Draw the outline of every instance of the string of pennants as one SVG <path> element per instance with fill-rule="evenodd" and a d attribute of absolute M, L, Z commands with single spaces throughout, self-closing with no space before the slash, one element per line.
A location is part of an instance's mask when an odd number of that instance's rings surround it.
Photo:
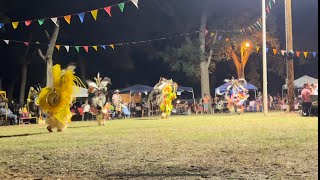
<path fill-rule="evenodd" d="M 61 19 L 63 19 L 68 23 L 66 24 L 71 24 L 71 20 L 73 16 L 78 16 L 79 19 L 82 24 L 87 13 L 90 13 L 92 17 L 96 22 L 98 15 L 98 14 L 100 11 L 104 11 L 105 12 L 111 17 L 112 17 L 111 8 L 117 6 L 123 13 L 125 6 L 126 3 L 131 2 L 138 8 L 138 1 L 140 0 L 127 0 L 127 1 L 120 3 L 104 7 L 100 8 L 73 14 L 70 14 L 66 15 L 40 19 L 28 20 L 12 21 L 14 22 L 1 23 L 0 21 L 0 29 L 4 27 L 6 25 L 10 25 L 14 28 L 12 29 L 17 29 L 19 25 L 19 24 L 23 24 L 27 27 L 29 27 L 31 23 L 37 23 L 41 26 L 42 25 L 48 20 L 52 21 L 54 24 L 58 26 L 57 21 Z"/>
<path fill-rule="evenodd" d="M 63 48 L 68 52 L 70 51 L 70 48 L 74 48 L 79 54 L 81 48 L 82 49 L 88 53 L 90 48 L 91 48 L 96 51 L 99 49 L 107 50 L 105 49 L 110 48 L 114 50 L 116 46 L 130 45 L 144 43 L 163 40 L 175 38 L 192 35 L 193 34 L 199 33 L 201 31 L 194 31 L 196 32 L 180 34 L 175 36 L 165 37 L 140 41 L 136 41 L 120 43 L 109 44 L 101 45 L 68 45 L 56 44 L 55 46 L 56 50 L 60 51 L 62 47 Z M 38 45 L 48 46 L 48 44 L 37 42 L 32 42 L 20 41 L 14 40 L 0 39 L 0 41 L 4 41 L 8 46 L 10 42 L 13 42 L 23 44 L 26 46 L 34 45 Z M 299 58 L 302 54 L 303 54 L 306 59 L 309 55 L 311 55 L 315 58 L 317 54 L 317 52 L 303 51 L 299 51 L 295 50 L 297 51 L 293 51 L 294 55 Z M 287 56 L 287 51 L 285 50 L 272 49 L 273 56 L 279 54 L 283 56 Z M 261 48 L 259 46 L 255 46 L 255 51 L 252 52 L 260 52 Z M 266 52 L 268 53 L 271 48 L 266 48 Z M 229 41 L 229 38 L 226 38 L 226 41 Z"/>

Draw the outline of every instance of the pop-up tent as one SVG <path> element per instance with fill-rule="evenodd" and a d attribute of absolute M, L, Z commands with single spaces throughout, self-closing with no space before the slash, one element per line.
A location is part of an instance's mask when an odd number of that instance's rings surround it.
<path fill-rule="evenodd" d="M 223 93 L 227 90 L 228 86 L 232 84 L 229 82 L 227 82 L 225 83 L 224 84 L 220 86 L 215 89 L 215 96 L 216 96 Z M 243 85 L 243 87 L 250 91 L 250 90 L 254 91 L 256 97 L 256 93 L 258 90 L 259 89 L 255 86 L 249 83 L 247 83 Z"/>
<path fill-rule="evenodd" d="M 297 92 L 298 96 L 300 94 L 300 90 L 303 89 L 303 85 L 307 83 L 312 84 L 318 84 L 318 79 L 316 79 L 312 77 L 305 75 L 301 77 L 295 80 L 294 80 L 295 96 Z M 282 86 L 282 98 L 284 95 L 284 90 L 288 89 L 286 84 Z"/>
<path fill-rule="evenodd" d="M 77 98 L 84 98 L 88 97 L 88 89 L 80 87 L 76 87 L 74 86 L 73 88 L 73 92 L 72 97 Z"/>
<path fill-rule="evenodd" d="M 178 86 L 177 93 L 178 95 L 182 93 L 183 92 L 187 92 L 192 93 L 194 104 L 195 102 L 194 92 L 192 87 L 188 87 Z"/>
<path fill-rule="evenodd" d="M 152 91 L 153 89 L 152 87 L 144 85 L 142 85 L 138 84 L 133 86 L 120 90 L 120 93 L 131 93 L 129 94 L 134 93 L 148 93 Z"/>

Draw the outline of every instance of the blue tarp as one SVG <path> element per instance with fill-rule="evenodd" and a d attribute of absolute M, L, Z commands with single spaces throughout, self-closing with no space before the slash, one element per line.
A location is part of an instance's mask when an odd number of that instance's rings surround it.
<path fill-rule="evenodd" d="M 177 92 L 182 92 L 186 91 L 189 92 L 193 92 L 193 88 L 192 87 L 188 87 L 178 86 Z"/>
<path fill-rule="evenodd" d="M 138 84 L 133 86 L 120 90 L 120 93 L 130 93 L 128 92 L 135 93 L 143 93 L 147 92 L 148 93 L 152 91 L 153 89 L 154 88 L 149 86 L 143 85 Z"/>
<path fill-rule="evenodd" d="M 215 90 L 216 94 L 217 92 L 222 93 L 226 91 L 228 86 L 232 83 L 228 82 L 216 88 Z M 253 85 L 249 83 L 247 83 L 243 86 L 248 90 L 258 90 L 258 88 Z"/>

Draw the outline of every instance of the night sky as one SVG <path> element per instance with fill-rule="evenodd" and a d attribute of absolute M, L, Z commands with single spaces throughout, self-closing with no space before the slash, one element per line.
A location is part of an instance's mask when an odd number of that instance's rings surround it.
<path fill-rule="evenodd" d="M 84 23 L 80 23 L 78 17 L 74 16 L 69 26 L 62 20 L 57 44 L 85 44 L 89 45 L 136 41 L 159 38 L 198 30 L 201 9 L 203 5 L 199 0 L 139 0 L 139 10 L 131 3 L 127 3 L 123 13 L 116 7 L 112 8 L 112 19 L 104 12 L 100 11 L 96 23 L 90 14 L 86 14 Z M 117 47 L 114 51 L 109 49 L 104 51 L 100 48 L 97 53 L 90 49 L 88 54 L 82 49 L 79 54 L 72 48 L 68 54 L 65 50 L 55 51 L 53 59 L 55 63 L 66 65 L 74 61 L 77 65 L 77 75 L 80 76 L 80 61 L 86 68 L 86 79 L 92 79 L 99 72 L 104 76 L 111 78 L 112 83 L 111 89 L 123 88 L 136 84 L 143 84 L 152 86 L 158 81 L 160 76 L 172 78 L 183 86 L 193 86 L 198 96 L 200 91 L 200 83 L 188 79 L 184 73 L 170 71 L 169 65 L 155 57 L 156 47 L 164 47 L 173 43 L 182 43 L 184 38 L 160 41 L 135 45 Z M 23 20 L 44 18 L 76 13 L 123 2 L 118 0 L 61 0 L 49 1 L 35 0 L 29 1 L 13 0 L 9 1 L 1 0 L 0 11 L 12 20 Z M 299 0 L 292 0 L 294 50 L 309 51 L 318 51 L 318 0 L 303 1 Z M 214 26 L 217 17 L 236 17 L 244 11 L 254 17 L 260 17 L 261 5 L 259 1 L 245 0 L 212 0 L 210 12 L 216 15 L 207 21 L 210 27 Z M 0 76 L 3 80 L 3 89 L 7 88 L 10 81 L 20 74 L 20 68 L 19 61 L 25 49 L 25 45 L 12 43 L 7 45 L 2 41 L 0 42 L 1 64 Z M 28 28 L 21 25 L 14 31 L 11 26 L 0 32 L 0 38 L 27 41 L 31 32 L 33 41 L 48 43 L 45 34 L 45 28 L 51 33 L 55 24 L 47 20 L 44 25 L 33 24 Z M 30 52 L 31 63 L 28 70 L 27 90 L 30 85 L 45 83 L 45 65 L 33 47 Z M 306 74 L 318 79 L 318 54 L 315 59 L 310 57 L 304 62 L 295 61 L 295 78 Z M 232 66 L 231 62 L 222 62 L 217 65 L 217 69 L 211 76 L 212 93 L 214 88 L 222 84 L 224 79 L 236 75 Z M 271 12 L 277 19 L 277 26 L 281 42 L 281 49 L 285 49 L 284 9 L 283 0 L 278 0 Z M 280 92 L 285 80 L 273 74 L 269 74 L 269 90 L 273 93 Z M 18 97 L 19 79 L 14 92 L 14 97 Z M 262 59 L 262 56 L 256 55 L 249 60 L 252 61 Z"/>

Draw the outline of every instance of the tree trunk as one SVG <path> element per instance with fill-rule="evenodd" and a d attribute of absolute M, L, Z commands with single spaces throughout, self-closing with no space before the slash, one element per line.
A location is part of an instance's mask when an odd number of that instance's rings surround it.
<path fill-rule="evenodd" d="M 16 83 L 18 79 L 17 76 L 16 78 L 12 79 L 11 83 L 9 85 L 7 92 L 7 96 L 8 102 L 11 102 L 13 99 L 13 94 Z"/>
<path fill-rule="evenodd" d="M 206 54 L 205 47 L 206 43 L 205 36 L 207 34 L 205 34 L 207 22 L 207 8 L 202 14 L 201 18 L 200 31 L 199 36 L 201 57 L 200 66 L 201 84 L 201 97 L 203 97 L 205 93 L 207 96 L 211 97 L 210 92 L 209 70 L 210 61 L 211 61 L 212 50 L 211 50 L 208 58 L 210 58 L 210 60 L 208 61 L 205 54 Z M 207 113 L 211 113 L 211 99 L 210 97 L 209 106 L 209 112 Z"/>
<path fill-rule="evenodd" d="M 53 86 L 52 68 L 53 64 L 53 60 L 52 58 L 56 42 L 59 32 L 60 27 L 59 24 L 59 20 L 58 20 L 51 37 L 50 37 L 47 32 L 48 39 L 50 39 L 49 46 L 47 50 L 46 55 L 43 55 L 41 51 L 42 50 L 39 50 L 39 54 L 41 57 L 46 63 L 47 70 L 46 71 L 46 86 L 50 86 L 49 87 Z"/>
<path fill-rule="evenodd" d="M 21 70 L 21 75 L 20 90 L 19 101 L 19 103 L 22 107 L 24 104 L 25 96 L 25 92 L 27 77 L 27 69 L 28 65 L 27 63 L 23 63 Z"/>
<path fill-rule="evenodd" d="M 238 79 L 242 78 L 245 79 L 244 68 L 243 64 L 241 63 L 239 67 L 238 69 L 237 67 Z"/>

